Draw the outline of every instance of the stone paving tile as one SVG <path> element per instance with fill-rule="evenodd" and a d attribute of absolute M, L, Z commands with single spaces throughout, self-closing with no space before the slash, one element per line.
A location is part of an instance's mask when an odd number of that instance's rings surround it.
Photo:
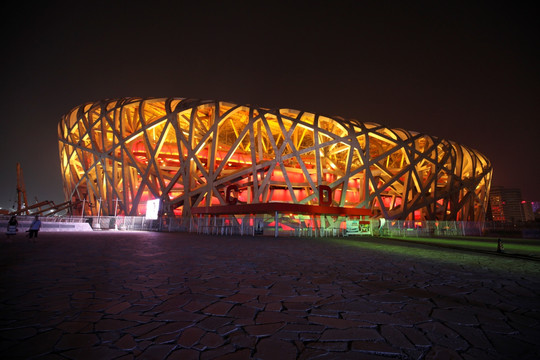
<path fill-rule="evenodd" d="M 216 302 L 201 310 L 203 313 L 209 315 L 222 316 L 226 315 L 229 311 L 234 305 L 230 303 L 224 302 L 218 301 L 220 302 Z"/>
<path fill-rule="evenodd" d="M 196 322 L 202 319 L 206 318 L 206 315 L 198 313 L 191 312 L 183 310 L 177 310 L 179 311 L 173 310 L 175 311 L 162 312 L 158 312 L 160 313 L 150 316 L 152 321 L 181 321 Z M 144 323 L 148 321 L 139 321 Z"/>
<path fill-rule="evenodd" d="M 180 349 L 176 348 L 167 358 L 169 360 L 198 360 L 200 355 L 200 352 L 196 350 L 190 349 L 184 349 L 180 348 Z"/>
<path fill-rule="evenodd" d="M 285 323 L 281 323 L 261 324 L 249 325 L 244 327 L 245 330 L 249 335 L 258 337 L 265 336 L 269 336 L 273 334 L 279 330 L 280 329 L 284 327 Z"/>
<path fill-rule="evenodd" d="M 203 360 L 210 359 L 217 359 L 228 358 L 231 356 L 235 355 L 235 353 L 239 353 L 239 349 L 236 348 L 230 344 L 215 348 L 216 349 L 207 348 L 203 351 L 199 353 L 199 359 Z M 248 352 L 251 353 L 251 350 Z"/>
<path fill-rule="evenodd" d="M 327 341 L 323 342 L 315 342 L 306 344 L 306 347 L 314 349 L 337 352 L 344 352 L 348 350 L 348 342 L 340 341 Z"/>
<path fill-rule="evenodd" d="M 244 294 L 254 295 L 257 296 L 261 295 L 265 295 L 269 294 L 269 290 L 264 288 L 246 287 L 242 287 L 244 288 L 239 288 L 239 293 Z"/>
<path fill-rule="evenodd" d="M 222 299 L 222 301 L 236 303 L 240 303 L 240 304 L 248 302 L 257 298 L 255 294 L 237 293 Z"/>
<path fill-rule="evenodd" d="M 493 351 L 493 347 L 484 332 L 480 328 L 471 326 L 464 326 L 450 323 L 446 325 L 456 332 L 472 346 L 476 348 Z"/>
<path fill-rule="evenodd" d="M 215 317 L 209 316 L 198 322 L 197 321 L 197 326 L 207 331 L 215 331 L 233 322 L 235 318 L 227 317 Z"/>
<path fill-rule="evenodd" d="M 307 321 L 300 317 L 295 316 L 285 312 L 265 311 L 261 311 L 256 314 L 255 320 L 257 324 L 263 324 L 283 322 L 284 323 L 307 323 Z"/>
<path fill-rule="evenodd" d="M 32 327 L 24 327 L 20 328 L 16 328 L 0 332 L 0 337 L 4 339 L 21 341 L 22 340 L 27 339 L 36 335 L 38 333 L 37 332 L 36 328 Z"/>
<path fill-rule="evenodd" d="M 225 238 L 185 234 L 112 232 L 42 234 L 38 243 L 0 242 L 0 290 L 0 358 L 75 359 L 327 359 L 473 359 L 540 358 L 537 340 L 540 336 L 540 269 L 536 262 L 415 245 L 384 239 L 325 239 L 229 237 Z"/>
<path fill-rule="evenodd" d="M 427 347 L 431 346 L 431 342 L 429 340 L 426 336 L 427 334 L 423 332 L 417 328 L 413 327 L 398 327 L 399 331 L 404 334 L 406 338 L 416 347 Z"/>
<path fill-rule="evenodd" d="M 214 333 L 208 332 L 200 339 L 200 344 L 204 345 L 207 348 L 214 349 L 212 348 L 217 348 L 223 345 L 225 341 L 222 336 L 219 335 Z"/>
<path fill-rule="evenodd" d="M 468 342 L 462 338 L 459 334 L 443 324 L 436 322 L 431 322 L 429 323 L 421 324 L 417 327 L 426 334 L 426 336 L 430 341 L 432 343 L 440 344 L 450 349 L 454 349 L 460 351 L 466 350 L 469 346 Z"/>
<path fill-rule="evenodd" d="M 308 319 L 309 323 L 324 325 L 330 328 L 334 328 L 343 329 L 354 327 L 369 327 L 370 325 L 369 323 L 362 321 L 349 320 L 330 317 L 316 316 L 309 316 Z"/>
<path fill-rule="evenodd" d="M 320 333 L 325 329 L 325 325 L 313 324 L 289 324 L 285 326 L 284 330 L 287 331 L 302 333 Z"/>
<path fill-rule="evenodd" d="M 96 332 L 100 339 L 102 344 L 114 343 L 115 342 L 124 334 L 119 331 L 108 331 L 106 332 Z"/>
<path fill-rule="evenodd" d="M 459 359 L 461 358 L 459 354 L 454 350 L 450 348 L 435 345 L 431 348 L 430 348 L 425 356 L 425 360 L 454 359 Z"/>
<path fill-rule="evenodd" d="M 461 308 L 455 308 L 451 309 L 433 309 L 431 316 L 435 319 L 437 319 L 446 323 L 453 323 L 461 325 L 470 326 L 475 326 L 479 325 L 478 319 L 475 315 L 475 313 L 469 310 Z"/>
<path fill-rule="evenodd" d="M 295 359 L 297 356 L 297 349 L 295 345 L 287 341 L 284 341 L 271 338 L 261 339 L 257 344 L 255 351 L 254 358 L 267 359 Z"/>
<path fill-rule="evenodd" d="M 163 359 L 167 358 L 167 355 L 173 351 L 174 348 L 175 350 L 175 345 L 152 345 L 148 347 L 138 356 L 143 359 Z"/>
<path fill-rule="evenodd" d="M 136 347 L 136 343 L 132 335 L 128 334 L 125 334 L 124 336 L 115 342 L 115 346 L 119 348 L 119 349 L 130 350 L 135 348 Z"/>
<path fill-rule="evenodd" d="M 94 334 L 65 334 L 60 338 L 59 342 L 55 345 L 55 349 L 63 350 L 76 348 L 89 347 L 99 343 L 99 338 Z"/>
<path fill-rule="evenodd" d="M 61 354 L 69 359 L 86 360 L 104 359 L 108 359 L 117 358 L 123 355 L 129 355 L 126 351 L 116 349 L 105 346 L 95 346 L 97 347 L 81 348 L 66 351 L 61 353 Z"/>
<path fill-rule="evenodd" d="M 382 325 L 380 329 L 381 336 L 391 345 L 397 347 L 401 349 L 414 349 L 415 347 L 407 337 L 401 330 L 400 332 L 400 327 L 391 325 Z"/>
<path fill-rule="evenodd" d="M 352 328 L 344 329 L 326 329 L 322 334 L 320 338 L 321 341 L 343 341 L 366 340 L 383 340 L 382 336 L 374 329 L 360 328 L 356 328 Z"/>
<path fill-rule="evenodd" d="M 383 355 L 391 357 L 398 357 L 402 355 L 402 352 L 399 347 L 394 347 L 384 342 L 364 341 L 353 341 L 351 347 L 351 351 L 356 351 L 369 354 Z"/>
<path fill-rule="evenodd" d="M 178 333 L 192 325 L 191 322 L 184 321 L 182 322 L 175 322 L 163 323 L 149 332 L 143 335 L 137 337 L 143 339 L 152 339 L 161 335 L 165 334 L 174 333 Z"/>
<path fill-rule="evenodd" d="M 188 348 L 193 346 L 199 343 L 200 340 L 206 332 L 206 331 L 197 327 L 190 327 L 182 332 L 181 336 L 178 340 L 178 344 L 184 347 Z"/>
<path fill-rule="evenodd" d="M 264 310 L 269 311 L 281 311 L 283 308 L 283 304 L 280 302 L 270 302 L 265 306 Z"/>
<path fill-rule="evenodd" d="M 30 338 L 23 341 L 19 341 L 14 344 L 14 346 L 10 347 L 6 350 L 5 357 L 9 357 L 25 359 L 45 355 L 53 350 L 54 345 L 58 342 L 62 335 L 61 331 L 57 330 L 50 330 L 39 333 Z"/>
<path fill-rule="evenodd" d="M 106 309 L 105 308 L 105 313 L 110 314 L 117 314 L 121 312 L 126 309 L 130 308 L 131 306 L 132 305 L 128 302 L 121 302 L 121 303 L 113 305 L 113 306 Z"/>
<path fill-rule="evenodd" d="M 244 331 L 240 330 L 230 334 L 225 337 L 227 342 L 233 345 L 237 348 L 246 348 L 253 349 L 257 341 L 257 337 L 251 336 Z"/>

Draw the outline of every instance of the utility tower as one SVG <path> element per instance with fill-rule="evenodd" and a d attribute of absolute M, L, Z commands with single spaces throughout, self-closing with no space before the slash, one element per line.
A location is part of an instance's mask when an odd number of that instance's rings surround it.
<path fill-rule="evenodd" d="M 18 203 L 18 207 L 17 211 L 20 212 L 23 208 L 22 204 L 24 203 L 24 208 L 28 208 L 28 204 L 26 191 L 24 183 L 22 168 L 21 169 L 20 163 L 17 163 L 17 185 Z M 30 214 L 28 210 L 25 211 L 26 215 Z"/>

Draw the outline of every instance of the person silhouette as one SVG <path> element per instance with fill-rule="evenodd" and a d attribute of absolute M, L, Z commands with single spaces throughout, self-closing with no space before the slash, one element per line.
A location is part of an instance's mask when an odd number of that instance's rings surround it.
<path fill-rule="evenodd" d="M 40 229 L 41 225 L 41 222 L 38 215 L 36 215 L 34 220 L 31 225 L 29 229 L 29 238 L 36 238 L 38 237 L 38 233 Z"/>
<path fill-rule="evenodd" d="M 18 227 L 18 222 L 15 215 L 13 215 L 10 219 L 8 223 L 7 228 L 6 234 L 8 238 L 13 235 L 17 235 L 16 234 L 18 230 L 17 225 Z"/>

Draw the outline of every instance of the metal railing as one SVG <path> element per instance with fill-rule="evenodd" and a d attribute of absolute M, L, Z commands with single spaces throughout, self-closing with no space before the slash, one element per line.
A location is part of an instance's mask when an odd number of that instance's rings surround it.
<path fill-rule="evenodd" d="M 248 236 L 264 235 L 269 236 L 327 237 L 339 237 L 349 235 L 347 231 L 346 218 L 334 219 L 331 223 L 319 217 L 304 217 L 296 215 L 283 214 L 279 215 L 277 232 L 275 228 L 275 217 L 269 214 L 264 215 L 229 216 L 200 216 L 188 218 L 180 217 L 168 217 L 157 220 L 149 220 L 142 216 L 62 216 L 40 217 L 43 223 L 77 223 L 88 222 L 93 230 L 155 231 L 176 232 L 192 232 L 200 234 L 227 236 L 233 235 Z M 437 237 L 476 236 L 489 235 L 495 231 L 512 231 L 513 236 L 526 237 L 522 233 L 522 227 L 494 222 L 438 221 L 413 221 L 374 219 L 370 221 L 370 234 L 381 236 L 414 237 Z M 31 223 L 35 215 L 20 215 L 16 217 L 21 224 Z M 10 215 L 0 215 L 0 225 L 4 226 L 9 219 Z M 529 237 L 539 237 L 538 227 L 530 229 L 537 231 Z"/>
<path fill-rule="evenodd" d="M 345 227 L 345 218 L 329 223 L 324 219 L 309 217 L 301 217 L 282 214 L 278 215 L 278 227 L 276 230 L 275 221 L 276 219 L 274 215 L 266 214 L 264 215 L 249 215 L 238 217 L 233 215 L 223 216 L 213 216 L 205 215 L 192 218 L 187 226 L 188 231 L 200 234 L 219 235 L 243 235 L 254 236 L 258 235 L 273 236 L 323 237 L 328 236 L 336 237 L 347 235 Z"/>
<path fill-rule="evenodd" d="M 374 233 L 381 236 L 398 236 L 403 237 L 407 236 L 420 237 L 431 237 L 435 236 L 439 237 L 452 236 L 477 236 L 482 235 L 484 230 L 483 223 L 462 221 L 414 221 L 392 220 L 386 220 L 375 220 L 374 229 Z"/>

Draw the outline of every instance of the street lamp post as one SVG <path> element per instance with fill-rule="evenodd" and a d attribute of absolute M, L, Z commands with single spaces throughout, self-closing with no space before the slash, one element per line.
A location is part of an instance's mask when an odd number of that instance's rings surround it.
<path fill-rule="evenodd" d="M 116 197 L 113 201 L 115 202 L 115 210 L 114 214 L 115 230 L 118 230 L 117 223 L 117 218 L 116 220 L 117 214 L 118 202 L 121 201 L 117 198 Z"/>
<path fill-rule="evenodd" d="M 116 218 L 117 214 L 118 202 L 121 201 L 117 198 L 113 200 L 115 203 L 115 210 L 114 215 Z"/>

